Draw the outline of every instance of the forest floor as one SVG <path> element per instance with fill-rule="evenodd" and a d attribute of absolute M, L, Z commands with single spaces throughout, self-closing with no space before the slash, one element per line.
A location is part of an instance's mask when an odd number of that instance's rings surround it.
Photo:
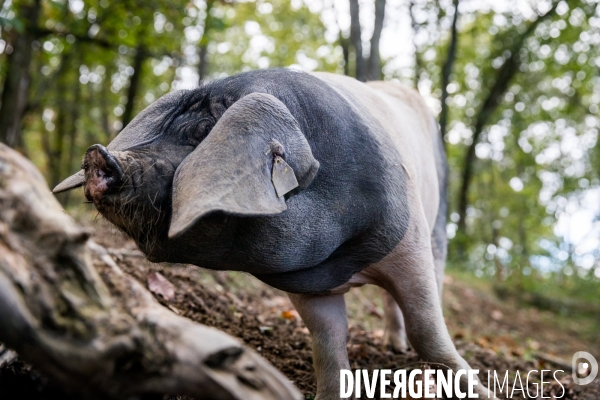
<path fill-rule="evenodd" d="M 153 272 L 159 272 L 175 286 L 175 297 L 168 301 L 157 295 L 159 301 L 174 312 L 198 322 L 218 328 L 240 339 L 261 354 L 292 380 L 308 399 L 313 399 L 315 391 L 310 340 L 308 332 L 285 294 L 262 283 L 251 276 L 241 273 L 207 271 L 193 266 L 154 264 L 147 262 L 132 242 L 101 221 L 94 225 L 94 240 L 107 248 L 120 267 L 148 287 L 148 277 Z M 522 305 L 512 298 L 500 299 L 495 295 L 490 282 L 450 270 L 445 280 L 444 295 L 444 313 L 449 330 L 461 355 L 475 368 L 480 369 L 480 381 L 488 383 L 487 371 L 495 371 L 503 379 L 505 372 L 509 371 L 509 394 L 497 392 L 498 399 L 525 398 L 520 390 L 515 390 L 511 397 L 513 385 L 520 386 L 515 378 L 518 370 L 525 386 L 525 377 L 530 370 L 565 370 L 575 352 L 583 350 L 592 353 L 600 360 L 599 317 L 566 316 Z M 383 311 L 378 288 L 368 286 L 351 290 L 346 297 L 348 307 L 350 334 L 348 349 L 352 368 L 373 369 L 378 368 L 397 369 L 406 366 L 410 369 L 418 367 L 419 358 L 412 349 L 405 354 L 396 354 L 383 347 Z M 17 357 L 9 357 L 0 344 L 0 399 L 26 399 L 37 400 L 78 398 L 63 393 Z M 551 373 L 545 373 L 544 398 L 559 398 L 577 400 L 600 400 L 600 377 L 587 386 L 575 385 L 569 372 L 556 374 L 560 384 L 553 379 Z M 529 382 L 530 396 L 537 392 L 534 382 Z M 565 367 L 560 367 L 560 360 L 564 360 Z M 530 398 L 542 398 L 539 394 Z"/>

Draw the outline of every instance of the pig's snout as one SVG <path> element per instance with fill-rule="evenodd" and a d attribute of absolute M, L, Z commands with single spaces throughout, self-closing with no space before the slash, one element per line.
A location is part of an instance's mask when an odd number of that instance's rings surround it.
<path fill-rule="evenodd" d="M 97 144 L 90 147 L 87 151 L 84 159 L 83 168 L 85 172 L 85 177 L 84 192 L 87 199 L 96 203 L 106 194 L 110 194 L 119 190 L 123 183 L 123 172 L 115 157 L 102 145 Z"/>

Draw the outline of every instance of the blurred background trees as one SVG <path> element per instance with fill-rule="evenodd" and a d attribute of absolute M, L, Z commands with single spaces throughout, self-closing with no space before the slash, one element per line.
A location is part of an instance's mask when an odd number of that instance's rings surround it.
<path fill-rule="evenodd" d="M 448 233 L 451 239 L 450 264 L 523 290 L 535 291 L 550 287 L 595 298 L 600 294 L 600 149 L 597 145 L 600 96 L 600 13 L 597 0 L 547 1 L 399 0 L 0 0 L 0 83 L 2 90 L 0 109 L 0 140 L 22 151 L 44 171 L 51 185 L 78 169 L 82 153 L 92 143 L 107 143 L 142 109 L 168 91 L 195 87 L 199 82 L 258 68 L 291 67 L 307 71 L 319 70 L 351 75 L 363 81 L 376 79 L 395 80 L 417 88 L 438 116 L 449 157 L 451 173 L 450 208 Z M 65 205 L 77 205 L 82 199 L 65 196 L 60 199 Z"/>

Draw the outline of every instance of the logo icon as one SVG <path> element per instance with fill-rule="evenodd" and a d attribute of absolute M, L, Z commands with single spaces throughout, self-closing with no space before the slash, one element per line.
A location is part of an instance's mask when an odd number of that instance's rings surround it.
<path fill-rule="evenodd" d="M 597 360 L 590 353 L 583 351 L 579 351 L 574 354 L 572 360 L 573 380 L 575 384 L 582 385 L 586 385 L 590 383 L 595 379 L 598 374 L 599 369 Z M 589 367 L 590 371 L 588 376 L 584 378 L 580 378 L 576 375 L 579 371 L 584 372 L 588 370 Z M 581 359 L 584 359 L 589 362 L 577 362 Z"/>

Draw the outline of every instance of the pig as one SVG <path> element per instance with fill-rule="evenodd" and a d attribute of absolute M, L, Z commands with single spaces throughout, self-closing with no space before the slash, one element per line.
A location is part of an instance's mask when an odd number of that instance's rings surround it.
<path fill-rule="evenodd" d="M 446 229 L 446 157 L 437 125 L 422 98 L 414 91 L 392 82 L 360 82 L 348 77 L 324 73 L 305 73 L 287 69 L 248 72 L 207 83 L 195 89 L 176 91 L 162 97 L 140 113 L 107 147 L 95 143 L 85 153 L 81 170 L 54 188 L 55 193 L 83 186 L 85 196 L 105 218 L 132 238 L 150 261 L 192 264 L 209 269 L 245 271 L 273 287 L 286 291 L 311 334 L 318 400 L 340 399 L 340 369 L 349 369 L 347 350 L 348 328 L 344 295 L 351 287 L 372 283 L 383 289 L 385 322 L 385 343 L 398 352 L 406 351 L 410 343 L 424 361 L 442 364 L 453 370 L 471 369 L 454 347 L 442 316 L 441 295 L 447 244 Z M 489 391 L 481 384 L 476 387 L 480 395 L 488 399 Z"/>

